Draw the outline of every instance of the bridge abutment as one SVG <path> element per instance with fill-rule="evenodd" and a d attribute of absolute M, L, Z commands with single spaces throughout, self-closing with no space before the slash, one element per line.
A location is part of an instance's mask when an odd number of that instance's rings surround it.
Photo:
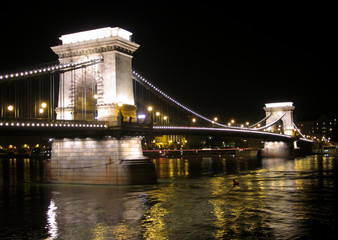
<path fill-rule="evenodd" d="M 52 183 L 87 184 L 103 184 L 118 185 L 141 184 L 149 184 L 157 182 L 155 167 L 153 163 L 147 158 L 143 156 L 141 144 L 141 139 L 138 137 L 125 137 L 118 139 L 111 137 L 106 137 L 99 139 L 90 138 L 82 139 L 54 139 L 52 143 L 52 157 L 46 172 L 46 181 Z"/>
<path fill-rule="evenodd" d="M 292 156 L 293 148 L 288 142 L 278 141 L 266 141 L 264 144 L 264 148 L 261 153 L 262 157 L 271 158 L 288 158 Z"/>

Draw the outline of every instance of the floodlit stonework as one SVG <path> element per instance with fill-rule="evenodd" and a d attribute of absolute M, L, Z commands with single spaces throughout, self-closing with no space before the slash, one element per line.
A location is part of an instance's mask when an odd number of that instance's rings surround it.
<path fill-rule="evenodd" d="M 59 56 L 59 60 L 61 64 L 71 63 L 79 63 L 98 58 L 103 56 L 103 62 L 82 68 L 80 68 L 60 74 L 60 84 L 58 108 L 56 109 L 57 119 L 68 120 L 96 120 L 109 121 L 109 125 L 116 125 L 116 119 L 118 112 L 117 105 L 126 105 L 128 109 L 133 109 L 133 111 L 121 112 L 126 117 L 136 118 L 136 108 L 134 100 L 132 77 L 132 54 L 138 49 L 139 45 L 131 41 L 131 37 L 132 33 L 120 28 L 103 28 L 89 31 L 63 35 L 59 38 L 62 40 L 62 45 L 52 47 L 52 50 Z"/>
<path fill-rule="evenodd" d="M 53 141 L 52 152 L 52 160 L 47 169 L 46 176 L 47 181 L 53 183 L 96 184 L 126 185 L 131 184 L 141 184 L 156 183 L 156 173 L 154 164 L 147 158 L 143 156 L 141 144 L 141 139 L 136 137 L 125 137 L 121 139 L 116 139 L 111 137 L 107 137 L 103 139 L 93 139 L 89 138 L 83 139 L 62 139 Z"/>
<path fill-rule="evenodd" d="M 274 122 L 280 118 L 282 118 L 281 119 L 283 123 L 283 130 L 284 134 L 288 135 L 292 135 L 293 133 L 294 128 L 293 115 L 293 111 L 295 108 L 292 102 L 280 102 L 276 103 L 269 103 L 265 104 L 265 108 L 264 109 L 266 113 L 266 116 L 272 115 L 266 120 L 266 125 L 269 125 Z M 267 130 L 273 131 L 276 129 L 270 129 L 276 127 L 274 126 Z"/>
<path fill-rule="evenodd" d="M 58 107 L 56 110 L 58 120 L 92 120 L 106 121 L 109 127 L 115 127 L 120 125 L 122 116 L 129 122 L 136 121 L 136 108 L 134 98 L 132 76 L 132 54 L 140 46 L 131 41 L 131 33 L 121 28 L 103 28 L 60 36 L 63 45 L 52 47 L 52 49 L 59 57 L 60 64 L 75 63 L 77 67 L 60 73 L 60 82 Z M 54 139 L 52 143 L 52 151 L 51 160 L 46 172 L 46 181 L 54 183 L 93 184 L 108 184 L 117 185 L 157 183 L 155 165 L 148 159 L 143 156 L 140 138 L 125 136 L 119 139 L 110 137 L 76 139 Z"/>

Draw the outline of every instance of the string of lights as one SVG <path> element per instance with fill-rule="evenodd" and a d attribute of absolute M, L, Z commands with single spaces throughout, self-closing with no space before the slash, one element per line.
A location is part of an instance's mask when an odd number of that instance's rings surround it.
<path fill-rule="evenodd" d="M 0 80 L 13 80 L 17 78 L 28 77 L 44 74 L 57 71 L 65 71 L 69 69 L 70 68 L 72 69 L 98 63 L 102 61 L 103 61 L 103 56 L 100 56 L 100 57 L 84 61 L 76 62 L 77 63 L 72 62 L 45 67 L 41 68 L 28 70 L 19 72 L 0 75 Z"/>
<path fill-rule="evenodd" d="M 178 106 L 189 112 L 195 116 L 200 118 L 206 121 L 219 126 L 227 128 L 238 128 L 236 127 L 232 127 L 222 124 L 203 116 L 203 115 L 197 113 L 186 106 L 182 104 L 176 100 L 169 96 L 146 79 L 140 75 L 140 74 L 135 71 L 132 72 L 133 77 L 135 80 L 148 86 L 167 99 Z"/>
<path fill-rule="evenodd" d="M 255 130 L 263 130 L 275 124 L 280 120 L 286 115 L 286 112 L 284 112 L 279 118 L 272 122 L 268 125 L 262 126 L 264 127 L 255 128 Z"/>

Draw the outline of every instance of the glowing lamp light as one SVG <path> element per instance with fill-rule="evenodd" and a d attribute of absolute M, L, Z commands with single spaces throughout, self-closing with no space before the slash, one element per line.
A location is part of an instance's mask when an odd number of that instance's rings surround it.
<path fill-rule="evenodd" d="M 150 112 L 154 109 L 153 108 L 152 106 L 148 106 L 147 110 Z"/>
<path fill-rule="evenodd" d="M 13 111 L 14 110 L 14 106 L 12 105 L 10 105 L 7 107 L 8 111 Z"/>
<path fill-rule="evenodd" d="M 43 102 L 42 104 L 41 102 L 41 108 L 45 109 L 47 107 L 47 103 Z"/>

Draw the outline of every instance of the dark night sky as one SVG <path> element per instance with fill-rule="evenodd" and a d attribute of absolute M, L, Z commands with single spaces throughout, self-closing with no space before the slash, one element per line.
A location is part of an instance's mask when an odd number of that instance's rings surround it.
<path fill-rule="evenodd" d="M 336 34 L 338 21 L 333 6 L 283 6 L 265 6 L 261 11 L 250 9 L 245 11 L 240 8 L 233 9 L 227 6 L 196 6 L 189 8 L 170 7 L 166 8 L 147 8 L 143 6 L 130 7 L 119 5 L 109 6 L 91 3 L 87 6 L 83 3 L 80 8 L 69 8 L 62 5 L 52 6 L 31 5 L 19 7 L 9 5 L 7 11 L 12 13 L 9 18 L 5 13 L 0 18 L 2 50 L 0 65 L 0 72 L 58 60 L 56 56 L 49 47 L 60 44 L 58 37 L 64 34 L 104 27 L 121 27 L 133 32 L 133 41 L 141 45 L 138 51 L 134 54 L 133 65 L 137 71 L 169 95 L 200 113 L 212 117 L 217 115 L 225 122 L 232 118 L 253 121 L 264 117 L 264 103 L 278 101 L 293 101 L 296 107 L 295 114 L 299 116 L 311 115 L 323 112 L 338 114 L 336 93 L 337 73 L 337 38 Z"/>

